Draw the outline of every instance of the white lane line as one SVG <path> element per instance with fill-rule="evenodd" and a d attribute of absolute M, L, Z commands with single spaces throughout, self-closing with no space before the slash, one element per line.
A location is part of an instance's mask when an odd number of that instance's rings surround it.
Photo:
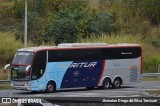
<path fill-rule="evenodd" d="M 119 96 L 113 95 L 115 96 L 107 96 L 110 97 L 141 97 L 141 95 L 131 95 L 123 96 Z"/>
<path fill-rule="evenodd" d="M 55 93 L 56 94 L 52 93 L 54 94 L 48 95 L 47 96 L 54 96 L 58 97 L 56 96 L 61 97 L 65 95 L 66 96 L 77 96 L 75 97 L 80 96 L 87 96 L 96 95 L 100 95 L 102 93 L 65 93 L 64 95 L 64 92 L 62 96 L 62 94 L 59 95 Z M 46 96 L 46 95 L 40 94 L 35 94 L 35 96 Z"/>
<path fill-rule="evenodd" d="M 130 97 L 128 96 L 107 96 L 110 97 Z M 104 98 L 105 98 L 105 97 L 104 96 Z"/>
<path fill-rule="evenodd" d="M 122 89 L 124 90 L 120 89 L 119 91 L 117 90 L 110 90 L 106 91 L 108 90 L 104 91 L 95 91 L 98 92 L 107 92 L 105 93 L 110 92 L 132 92 L 139 91 L 152 90 L 160 90 L 159 86 L 158 88 L 156 87 L 154 88 L 141 88 L 127 89 Z"/>
<path fill-rule="evenodd" d="M 140 97 L 142 95 L 130 95 L 132 96 L 128 96 L 131 97 Z"/>
<path fill-rule="evenodd" d="M 107 91 L 103 92 L 99 91 L 102 93 L 116 93 L 120 92 L 124 93 L 129 92 L 138 92 L 138 89 L 137 91 L 133 90 L 129 90 L 127 91 Z"/>
<path fill-rule="evenodd" d="M 80 97 L 83 96 L 91 96 L 89 97 L 93 96 L 102 95 L 102 93 L 76 93 L 74 94 L 67 94 L 64 96 L 77 96 L 75 97 L 80 96 Z M 136 94 L 140 92 L 131 91 L 132 93 Z M 114 92 L 106 92 L 106 94 L 109 93 L 116 93 Z M 123 92 L 127 93 L 125 92 L 127 91 L 123 91 L 118 93 L 125 93 Z M 126 92 L 128 93 L 130 93 L 130 91 L 129 91 Z M 104 93 L 103 92 L 103 94 L 104 94 Z M 114 94 L 114 96 L 115 96 L 115 95 Z"/>
<path fill-rule="evenodd" d="M 101 95 L 101 93 L 76 93 L 74 94 L 67 94 L 64 96 L 74 96 L 78 97 L 87 96 L 91 96 L 89 97 L 97 95 Z"/>
<path fill-rule="evenodd" d="M 159 88 L 155 89 L 154 87 L 154 89 L 146 88 L 141 89 L 143 88 L 139 89 L 132 89 L 132 91 L 140 91 L 153 90 L 160 90 Z"/>
<path fill-rule="evenodd" d="M 152 86 L 155 87 L 160 87 L 160 86 Z"/>

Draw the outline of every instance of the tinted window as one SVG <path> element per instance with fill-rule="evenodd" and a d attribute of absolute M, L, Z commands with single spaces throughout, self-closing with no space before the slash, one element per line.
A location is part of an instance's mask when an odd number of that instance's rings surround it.
<path fill-rule="evenodd" d="M 32 67 L 32 77 L 30 78 L 34 79 L 32 80 L 40 78 L 43 74 L 45 70 L 46 64 L 46 51 L 42 51 L 38 52 L 35 56 L 34 61 Z"/>
<path fill-rule="evenodd" d="M 141 48 L 137 48 L 136 47 L 132 48 L 119 48 L 115 49 L 115 58 L 118 59 L 124 59 L 135 58 L 140 57 L 141 50 L 139 49 Z"/>
<path fill-rule="evenodd" d="M 29 52 L 24 51 L 20 52 L 17 52 L 14 58 L 12 63 L 15 64 L 31 64 L 33 60 L 34 54 L 33 52 Z"/>
<path fill-rule="evenodd" d="M 47 53 L 49 53 L 48 61 L 50 62 L 55 61 L 75 61 L 79 60 L 77 61 L 84 60 L 97 60 L 102 59 L 102 54 L 101 49 L 85 49 L 79 50 L 79 49 L 77 50 L 51 50 Z"/>
<path fill-rule="evenodd" d="M 116 49 L 110 48 L 104 48 L 106 49 L 102 49 L 103 55 L 103 59 L 114 59 L 115 57 L 114 50 Z"/>
<path fill-rule="evenodd" d="M 130 48 L 109 48 L 93 49 L 83 49 L 67 50 L 52 50 L 48 51 L 48 60 L 49 62 L 60 61 L 78 61 L 89 60 L 93 60 L 110 59 L 124 59 L 135 58 L 140 57 L 141 51 L 142 50 L 138 47 L 134 47 Z"/>
<path fill-rule="evenodd" d="M 131 47 L 133 48 L 129 47 L 131 48 L 109 48 L 103 49 L 103 57 L 106 59 L 127 59 L 140 57 L 141 53 L 141 48 L 139 47 Z"/>

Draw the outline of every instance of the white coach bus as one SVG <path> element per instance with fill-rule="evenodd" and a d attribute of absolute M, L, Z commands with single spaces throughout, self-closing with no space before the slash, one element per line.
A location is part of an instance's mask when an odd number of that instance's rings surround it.
<path fill-rule="evenodd" d="M 16 54 L 14 58 L 12 63 L 5 66 L 5 70 L 10 67 L 11 80 L 12 84 L 11 84 L 13 89 L 17 89 L 33 91 L 42 91 L 53 92 L 58 89 L 65 88 L 84 87 L 88 88 L 101 87 L 106 89 L 111 87 L 118 88 L 122 85 L 126 85 L 134 83 L 137 83 L 141 81 L 142 67 L 142 52 L 140 44 L 113 44 L 109 45 L 105 43 L 63 43 L 56 46 L 49 46 L 31 47 L 19 49 Z"/>

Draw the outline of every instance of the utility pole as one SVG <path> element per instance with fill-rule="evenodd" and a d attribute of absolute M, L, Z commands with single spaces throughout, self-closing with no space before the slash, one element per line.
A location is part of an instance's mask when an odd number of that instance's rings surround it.
<path fill-rule="evenodd" d="M 24 47 L 27 47 L 27 0 L 25 0 L 25 20 L 24 33 Z"/>

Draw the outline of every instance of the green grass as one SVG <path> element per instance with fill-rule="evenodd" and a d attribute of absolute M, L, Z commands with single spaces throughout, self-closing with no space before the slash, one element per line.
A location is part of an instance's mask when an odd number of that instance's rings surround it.
<path fill-rule="evenodd" d="M 4 104 L 0 103 L 0 106 L 15 106 L 17 105 L 13 105 L 6 103 L 5 104 L 3 103 Z"/>
<path fill-rule="evenodd" d="M 16 53 L 14 52 L 18 49 L 16 48 L 19 48 L 23 47 L 23 45 L 21 41 L 20 40 L 16 40 L 14 33 L 10 32 L 0 32 L 0 43 L 1 41 L 0 50 L 0 54 L 3 54 L 1 53 L 6 54 L 12 55 Z"/>
<path fill-rule="evenodd" d="M 160 81 L 160 78 L 158 77 L 146 77 L 142 78 L 142 81 Z"/>
<path fill-rule="evenodd" d="M 0 84 L 0 90 L 7 90 L 11 89 L 11 88 L 10 84 Z"/>
<path fill-rule="evenodd" d="M 1 1 L 0 6 L 1 7 L 12 7 L 14 3 L 14 1 L 10 2 L 12 1 Z"/>
<path fill-rule="evenodd" d="M 160 90 L 155 90 L 151 91 L 145 91 L 151 95 L 158 96 L 160 96 Z"/>
<path fill-rule="evenodd" d="M 12 7 L 13 7 L 14 3 L 14 1 L 2 0 L 0 0 L 0 13 Z"/>
<path fill-rule="evenodd" d="M 1 72 L 0 76 L 0 80 L 8 80 L 8 73 L 4 73 L 3 70 L 5 68 L 0 68 L 0 74 Z"/>

